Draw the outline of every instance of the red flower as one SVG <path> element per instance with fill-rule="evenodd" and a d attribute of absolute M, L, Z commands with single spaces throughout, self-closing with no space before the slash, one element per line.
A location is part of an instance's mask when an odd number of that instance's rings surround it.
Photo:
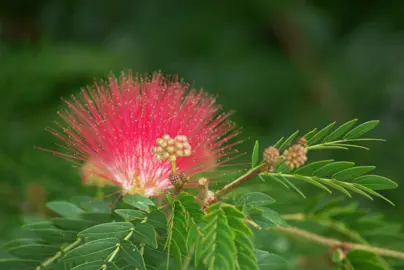
<path fill-rule="evenodd" d="M 168 176 L 180 172 L 191 178 L 188 185 L 192 185 L 196 175 L 202 172 L 207 172 L 234 158 L 237 151 L 230 149 L 240 142 L 226 143 L 240 132 L 228 120 L 230 113 L 222 113 L 221 108 L 212 97 L 200 90 L 190 89 L 189 85 L 175 78 L 167 79 L 160 73 L 155 73 L 151 76 L 140 76 L 122 75 L 119 80 L 111 76 L 108 81 L 83 90 L 78 98 L 72 97 L 72 101 L 66 101 L 69 109 L 59 113 L 67 126 L 56 123 L 64 131 L 58 131 L 49 127 L 50 132 L 65 143 L 64 147 L 69 153 L 50 152 L 79 163 L 86 162 L 92 173 L 121 187 L 124 193 L 156 196 L 166 189 L 173 188 Z"/>

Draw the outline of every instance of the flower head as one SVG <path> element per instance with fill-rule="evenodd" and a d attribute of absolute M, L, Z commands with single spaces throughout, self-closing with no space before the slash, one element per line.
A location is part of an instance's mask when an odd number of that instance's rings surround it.
<path fill-rule="evenodd" d="M 197 91 L 176 78 L 164 78 L 161 73 L 155 73 L 151 76 L 134 76 L 122 74 L 119 80 L 112 75 L 107 82 L 98 83 L 93 86 L 83 90 L 78 98 L 73 96 L 70 101 L 66 101 L 68 109 L 59 113 L 65 124 L 57 123 L 62 132 L 49 127 L 49 131 L 63 141 L 67 153 L 52 152 L 62 157 L 81 163 L 85 163 L 87 172 L 121 187 L 124 193 L 155 196 L 173 187 L 171 180 L 177 172 L 188 176 L 187 185 L 197 184 L 191 178 L 202 172 L 208 172 L 235 157 L 232 148 L 236 143 L 226 143 L 238 134 L 239 130 L 227 120 L 231 113 L 223 113 L 220 106 L 215 104 L 215 100 L 201 90 Z"/>

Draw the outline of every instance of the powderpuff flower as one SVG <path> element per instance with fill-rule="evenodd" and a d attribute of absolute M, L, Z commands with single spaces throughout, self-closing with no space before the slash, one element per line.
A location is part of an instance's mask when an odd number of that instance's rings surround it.
<path fill-rule="evenodd" d="M 213 171 L 224 163 L 237 157 L 237 151 L 232 148 L 241 141 L 228 142 L 239 134 L 239 130 L 228 119 L 232 112 L 224 113 L 221 107 L 215 103 L 215 99 L 202 91 L 197 91 L 181 80 L 175 77 L 165 78 L 160 72 L 151 75 L 135 76 L 122 74 L 119 79 L 111 75 L 108 81 L 97 83 L 93 86 L 83 89 L 78 97 L 73 96 L 66 103 L 69 108 L 58 113 L 64 122 L 56 122 L 57 128 L 48 128 L 49 131 L 63 142 L 62 146 L 68 153 L 64 153 L 50 150 L 54 154 L 80 164 L 86 173 L 120 187 L 124 194 L 151 196 L 157 196 L 167 190 L 175 187 L 175 183 L 169 179 L 180 179 L 176 175 L 187 176 L 185 188 L 197 185 L 195 180 L 199 174 Z"/>

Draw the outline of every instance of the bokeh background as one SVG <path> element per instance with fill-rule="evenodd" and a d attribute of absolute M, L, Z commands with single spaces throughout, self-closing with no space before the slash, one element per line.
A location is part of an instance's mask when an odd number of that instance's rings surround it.
<path fill-rule="evenodd" d="M 262 146 L 268 145 L 298 129 L 305 132 L 315 127 L 322 127 L 333 121 L 340 123 L 355 118 L 366 120 L 381 119 L 381 124 L 371 135 L 387 139 L 387 143 L 373 143 L 371 152 L 356 149 L 349 153 L 331 152 L 322 156 L 355 161 L 360 165 L 376 165 L 378 174 L 384 175 L 403 185 L 404 169 L 404 11 L 404 2 L 391 0 L 345 1 L 306 1 L 302 0 L 244 1 L 188 1 L 70 0 L 35 0 L 0 1 L 0 239 L 12 238 L 25 218 L 46 212 L 44 203 L 52 199 L 66 199 L 73 195 L 93 192 L 80 184 L 78 172 L 72 165 L 47 153 L 36 150 L 35 146 L 55 149 L 53 137 L 43 129 L 57 119 L 56 111 L 64 106 L 60 98 L 78 92 L 81 87 L 93 82 L 93 78 L 105 78 L 111 72 L 116 74 L 128 69 L 141 73 L 159 70 L 169 74 L 175 74 L 215 95 L 226 110 L 233 109 L 237 111 L 232 119 L 242 126 L 244 138 L 252 138 L 243 145 L 243 151 L 251 152 L 255 139 L 259 139 Z M 396 203 L 395 208 L 380 200 L 371 201 L 357 198 L 362 207 L 385 213 L 387 220 L 404 223 L 404 206 L 403 187 L 393 191 L 381 192 Z M 318 189 L 308 187 L 308 194 L 318 195 Z M 290 197 L 281 197 L 274 192 L 273 196 L 280 201 Z"/>

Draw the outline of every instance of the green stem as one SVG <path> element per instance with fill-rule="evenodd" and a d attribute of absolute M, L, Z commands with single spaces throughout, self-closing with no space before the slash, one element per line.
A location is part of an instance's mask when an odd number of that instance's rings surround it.
<path fill-rule="evenodd" d="M 115 257 L 118 253 L 120 249 L 120 245 L 119 242 L 116 246 L 115 250 L 112 252 L 108 258 L 107 262 L 112 262 Z"/>
<path fill-rule="evenodd" d="M 128 241 L 133 234 L 134 230 L 133 228 L 128 234 L 128 235 L 125 236 L 124 240 Z"/>
<path fill-rule="evenodd" d="M 53 256 L 45 260 L 40 266 L 36 267 L 36 270 L 44 269 L 51 264 L 57 260 L 65 253 L 66 253 L 71 250 L 79 244 L 82 240 L 83 239 L 79 238 L 75 240 L 75 241 L 59 251 Z"/>
<path fill-rule="evenodd" d="M 172 174 L 175 175 L 176 175 L 176 158 L 177 157 L 174 156 L 170 157 L 170 158 L 172 169 Z"/>

